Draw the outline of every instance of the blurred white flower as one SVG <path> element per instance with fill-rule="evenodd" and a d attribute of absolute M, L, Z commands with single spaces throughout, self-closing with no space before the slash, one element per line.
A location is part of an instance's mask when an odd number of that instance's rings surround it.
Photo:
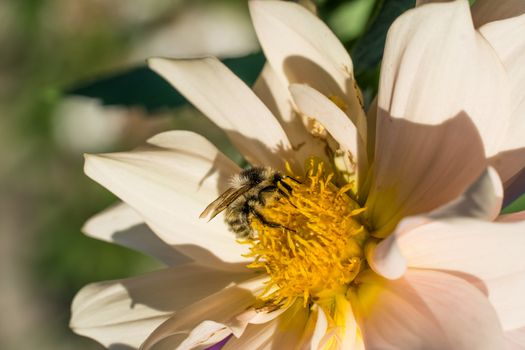
<path fill-rule="evenodd" d="M 69 97 L 62 100 L 58 106 L 54 114 L 53 127 L 53 132 L 55 140 L 63 149 L 72 153 L 95 152 L 100 152 L 111 148 L 119 139 L 127 123 L 128 111 L 126 108 L 102 106 L 98 100 L 90 98 L 80 97 Z"/>

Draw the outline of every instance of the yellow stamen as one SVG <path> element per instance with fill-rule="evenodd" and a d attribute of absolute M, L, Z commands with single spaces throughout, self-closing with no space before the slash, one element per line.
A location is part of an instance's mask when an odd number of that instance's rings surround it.
<path fill-rule="evenodd" d="M 255 219 L 251 223 L 255 235 L 247 241 L 251 246 L 249 256 L 254 257 L 254 263 L 250 264 L 250 268 L 264 269 L 270 276 L 266 290 L 260 298 L 277 303 L 290 303 L 298 298 L 302 298 L 305 306 L 320 293 L 332 290 L 339 291 L 349 285 L 364 266 L 364 257 L 363 245 L 368 236 L 368 232 L 360 222 L 358 217 L 364 210 L 345 193 L 351 189 L 351 184 L 338 188 L 332 183 L 333 173 L 325 168 L 324 163 L 311 159 L 307 165 L 307 175 L 298 182 L 288 178 L 279 187 L 286 195 L 277 196 L 259 210 L 265 222 Z"/>

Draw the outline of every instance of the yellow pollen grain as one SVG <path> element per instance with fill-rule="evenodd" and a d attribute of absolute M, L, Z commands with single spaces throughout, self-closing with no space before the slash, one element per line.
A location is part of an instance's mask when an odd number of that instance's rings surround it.
<path fill-rule="evenodd" d="M 261 299 L 288 304 L 301 297 L 305 305 L 319 293 L 329 290 L 339 290 L 350 284 L 363 267 L 364 253 L 362 247 L 369 234 L 357 218 L 364 210 L 345 193 L 352 188 L 352 183 L 339 188 L 332 183 L 333 173 L 326 169 L 324 163 L 311 159 L 307 165 L 307 175 L 303 178 L 297 178 L 298 182 L 286 177 L 279 187 L 285 195 L 279 195 L 259 210 L 266 222 L 271 222 L 278 225 L 268 225 L 255 218 L 251 222 L 252 228 L 256 234 L 245 242 L 250 245 L 250 253 L 245 256 L 254 257 L 254 262 L 247 267 L 266 270 L 270 278 Z"/>

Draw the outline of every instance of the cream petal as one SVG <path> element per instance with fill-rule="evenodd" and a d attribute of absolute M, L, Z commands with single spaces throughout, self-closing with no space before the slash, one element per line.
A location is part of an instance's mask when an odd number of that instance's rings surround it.
<path fill-rule="evenodd" d="M 508 222 L 525 221 L 525 211 L 521 211 L 519 212 L 508 214 L 502 215 L 497 218 L 497 221 L 502 222 Z"/>
<path fill-rule="evenodd" d="M 302 300 L 297 300 L 288 310 L 279 317 L 278 321 L 278 325 L 272 337 L 271 344 L 271 349 L 308 349 L 310 341 L 314 328 L 316 320 L 309 308 L 305 308 Z"/>
<path fill-rule="evenodd" d="M 282 169 L 284 160 L 293 161 L 293 155 L 292 148 L 285 133 L 279 123 L 268 109 L 247 86 L 216 58 L 210 58 L 179 60 L 174 60 L 155 58 L 148 61 L 150 67 L 163 77 L 209 118 L 226 132 L 235 146 L 246 158 L 249 162 L 255 165 L 271 166 L 277 169 Z"/>
<path fill-rule="evenodd" d="M 420 349 L 437 350 L 504 349 L 503 333 L 496 314 L 488 301 L 480 291 L 460 278 L 442 272 L 427 270 L 409 270 L 402 280 L 390 281 L 381 280 L 377 277 L 370 283 L 363 283 L 358 292 L 364 318 L 363 326 L 366 349 L 402 349 L 413 350 Z"/>
<path fill-rule="evenodd" d="M 150 350 L 159 343 L 168 338 L 172 341 L 179 342 L 173 347 L 179 350 L 210 346 L 223 339 L 226 334 L 233 333 L 240 336 L 245 330 L 249 320 L 237 318 L 256 301 L 255 294 L 263 289 L 263 278 L 259 277 L 245 282 L 233 285 L 183 309 L 156 328 L 148 337 L 141 346 L 142 350 Z M 177 336 L 174 340 L 172 336 Z"/>
<path fill-rule="evenodd" d="M 452 201 L 425 216 L 431 219 L 440 219 L 456 217 L 462 217 L 477 218 L 482 220 L 491 221 L 495 220 L 500 214 L 502 207 L 504 193 L 502 184 L 499 176 L 493 167 L 488 167 L 481 175 L 464 193 Z"/>
<path fill-rule="evenodd" d="M 272 349 L 272 342 L 274 333 L 275 333 L 279 323 L 276 319 L 267 323 L 261 324 L 252 324 L 248 325 L 245 331 L 240 338 L 231 338 L 222 349 L 225 350 L 251 349 L 255 350 Z"/>
<path fill-rule="evenodd" d="M 173 266 L 187 261 L 189 259 L 183 255 L 160 239 L 145 223 L 143 219 L 128 205 L 124 203 L 118 203 L 97 214 L 88 220 L 83 226 L 82 231 L 88 236 L 105 241 L 115 243 L 135 250 L 155 258 L 169 266 Z"/>
<path fill-rule="evenodd" d="M 486 222 L 467 218 L 457 218 L 433 222 L 420 226 L 397 237 L 397 244 L 409 267 L 413 267 L 446 270 L 457 273 L 487 293 L 489 299 L 497 311 L 504 330 L 525 326 L 525 300 L 520 296 L 525 295 L 525 262 L 522 248 L 525 244 L 525 221 L 501 223 Z"/>
<path fill-rule="evenodd" d="M 406 260 L 397 243 L 398 238 L 407 234 L 411 234 L 411 230 L 416 230 L 423 225 L 436 221 L 448 219 L 467 218 L 472 218 L 489 221 L 496 219 L 500 213 L 503 195 L 503 190 L 501 182 L 495 170 L 489 167 L 464 193 L 454 200 L 447 204 L 425 215 L 405 218 L 397 226 L 391 236 L 381 242 L 377 245 L 369 244 L 366 250 L 368 260 L 371 268 L 379 274 L 387 278 L 392 279 L 400 278 L 406 270 Z"/>
<path fill-rule="evenodd" d="M 328 328 L 328 319 L 325 313 L 322 308 L 321 308 L 316 305 L 313 310 L 317 314 L 316 321 L 315 325 L 310 344 L 310 348 L 313 350 L 321 349 L 320 345 L 322 340 L 325 335 Z"/>
<path fill-rule="evenodd" d="M 480 32 L 493 48 L 502 62 L 508 75 L 511 91 L 511 114 L 510 127 L 507 131 L 503 145 L 499 148 L 499 154 L 493 157 L 492 161 L 494 165 L 498 170 L 505 182 L 507 182 L 519 172 L 525 165 L 525 139 L 523 136 L 525 132 L 525 121 L 522 119 L 525 114 L 525 68 L 523 62 L 525 62 L 525 21 L 525 15 L 487 24 L 478 29 Z M 523 7 L 525 11 L 525 4 L 522 0 Z"/>
<path fill-rule="evenodd" d="M 299 110 L 302 114 L 315 119 L 321 123 L 340 145 L 344 149 L 350 152 L 354 158 L 354 162 L 357 162 L 358 148 L 358 143 L 364 145 L 363 140 L 359 140 L 356 127 L 346 116 L 342 110 L 325 96 L 316 90 L 306 85 L 298 84 L 291 84 L 290 91 Z"/>
<path fill-rule="evenodd" d="M 525 328 L 521 328 L 519 329 L 514 330 L 506 332 L 505 333 L 505 337 L 507 341 L 507 349 L 510 350 L 521 350 L 525 349 Z"/>
<path fill-rule="evenodd" d="M 304 137 L 305 129 L 299 117 L 295 114 L 290 94 L 285 84 L 281 82 L 270 65 L 266 62 L 263 69 L 253 87 L 254 92 L 280 122 L 287 135 L 294 145 L 300 143 Z"/>
<path fill-rule="evenodd" d="M 298 109 L 302 114 L 314 119 L 321 123 L 340 146 L 342 150 L 346 152 L 348 167 L 347 171 L 351 174 L 357 177 L 357 188 L 361 189 L 368 167 L 368 160 L 366 152 L 366 141 L 359 137 L 357 130 L 353 123 L 349 120 L 341 109 L 324 95 L 312 88 L 306 85 L 296 84 L 291 84 L 290 89 Z"/>
<path fill-rule="evenodd" d="M 107 347 L 113 344 L 122 344 L 134 347 L 138 347 L 155 328 L 167 319 L 175 312 L 226 287 L 231 283 L 249 278 L 250 274 L 233 273 L 192 264 L 184 264 L 179 266 L 127 279 L 93 284 L 84 287 L 76 296 L 72 305 L 72 314 L 70 325 L 75 332 L 95 339 Z"/>
<path fill-rule="evenodd" d="M 305 8 L 292 2 L 255 0 L 249 2 L 251 15 L 258 38 L 265 54 L 270 64 L 284 84 L 293 83 L 301 83 L 309 85 L 329 97 L 334 96 L 345 102 L 345 111 L 349 117 L 353 121 L 360 133 L 366 140 L 366 119 L 363 109 L 360 93 L 357 88 L 353 76 L 353 64 L 346 50 L 336 37 L 322 21 Z"/>
<path fill-rule="evenodd" d="M 518 16 L 525 13 L 525 3 L 521 0 L 502 0 L 498 1 L 488 0 L 477 0 L 472 7 L 472 13 L 474 24 L 478 27 L 493 21 L 497 21 Z"/>
<path fill-rule="evenodd" d="M 217 218 L 209 222 L 199 219 L 199 215 L 205 207 L 226 189 L 229 177 L 241 170 L 236 165 L 202 137 L 191 132 L 173 131 L 156 136 L 149 142 L 167 147 L 152 146 L 130 152 L 99 155 L 86 157 L 85 171 L 87 175 L 113 192 L 140 214 L 151 229 L 165 242 L 201 263 L 206 263 L 215 266 L 222 260 L 230 263 L 246 261 L 241 255 L 245 252 L 245 248 L 235 242 L 235 238 L 221 218 Z"/>
<path fill-rule="evenodd" d="M 373 223 L 386 231 L 392 230 L 398 220 L 405 216 L 430 211 L 458 196 L 481 172 L 485 165 L 485 155 L 493 155 L 497 150 L 507 129 L 509 120 L 508 102 L 509 90 L 504 70 L 490 46 L 474 29 L 471 22 L 468 4 L 465 0 L 447 3 L 431 4 L 408 11 L 395 21 L 388 34 L 381 74 L 378 102 L 375 166 L 367 207 Z M 500 116 L 498 123 L 494 123 L 494 115 Z"/>
<path fill-rule="evenodd" d="M 330 308 L 333 314 L 324 316 L 328 316 L 328 326 L 324 335 L 319 344 L 320 349 L 340 350 L 349 349 L 354 349 L 354 345 L 356 344 L 357 329 L 357 325 L 350 301 L 343 295 L 339 294 L 334 297 L 333 305 Z"/>
<path fill-rule="evenodd" d="M 315 137 L 308 131 L 303 123 L 301 116 L 295 110 L 291 96 L 286 86 L 278 77 L 269 64 L 266 64 L 258 79 L 253 87 L 255 93 L 277 118 L 293 146 L 294 151 L 297 153 L 296 158 L 302 160 L 314 155 L 322 158 L 324 156 L 326 144 L 321 140 Z"/>

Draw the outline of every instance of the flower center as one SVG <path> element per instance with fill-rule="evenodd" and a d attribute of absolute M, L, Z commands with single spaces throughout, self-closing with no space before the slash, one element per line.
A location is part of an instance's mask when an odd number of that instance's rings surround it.
<path fill-rule="evenodd" d="M 359 220 L 359 215 L 365 210 L 346 194 L 354 184 L 348 184 L 340 188 L 332 183 L 334 174 L 326 169 L 323 163 L 312 159 L 308 164 L 307 173 L 304 179 L 283 178 L 284 184 L 278 184 L 282 195 L 277 195 L 259 210 L 262 218 L 254 218 L 251 222 L 252 228 L 256 234 L 245 242 L 250 245 L 249 257 L 254 257 L 254 262 L 247 267 L 266 270 L 270 278 L 260 299 L 272 301 L 276 304 L 289 303 L 301 296 L 306 306 L 311 298 L 315 299 L 322 291 L 324 296 L 330 290 L 339 291 L 349 285 L 364 266 L 364 244 L 369 234 Z"/>

